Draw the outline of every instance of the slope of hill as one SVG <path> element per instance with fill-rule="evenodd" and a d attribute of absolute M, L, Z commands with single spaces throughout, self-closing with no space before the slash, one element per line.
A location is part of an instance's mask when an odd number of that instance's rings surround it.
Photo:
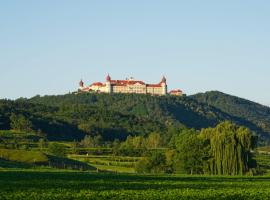
<path fill-rule="evenodd" d="M 190 97 L 197 101 L 214 107 L 234 117 L 239 118 L 243 125 L 245 125 L 256 131 L 262 135 L 267 137 L 270 132 L 270 108 L 262 105 L 239 97 L 233 96 L 216 91 L 210 91 L 212 92 L 201 93 L 191 96 Z"/>
<path fill-rule="evenodd" d="M 244 102 L 249 106 L 234 103 L 241 100 L 241 99 L 220 93 L 221 98 L 232 98 L 231 102 L 226 102 L 227 107 L 220 107 L 218 103 L 215 103 L 215 99 L 203 98 L 209 93 L 186 97 L 160 96 L 162 97 L 144 95 L 128 94 L 71 94 L 54 96 L 34 97 L 30 99 L 19 99 L 15 101 L 4 100 L 0 100 L 0 129 L 10 129 L 10 123 L 9 117 L 11 113 L 22 114 L 28 118 L 33 124 L 33 129 L 37 130 L 40 129 L 51 140 L 79 140 L 86 134 L 96 135 L 100 134 L 105 140 L 125 139 L 127 135 L 141 135 L 145 136 L 153 132 L 158 132 L 162 134 L 169 134 L 171 130 L 176 131 L 184 127 L 186 127 L 198 129 L 213 126 L 222 121 L 229 120 L 248 127 L 257 132 L 259 136 L 264 139 L 268 139 L 270 135 L 269 123 L 267 124 L 269 117 L 269 108 L 250 102 Z M 237 110 L 241 110 L 237 113 L 233 113 Z"/>

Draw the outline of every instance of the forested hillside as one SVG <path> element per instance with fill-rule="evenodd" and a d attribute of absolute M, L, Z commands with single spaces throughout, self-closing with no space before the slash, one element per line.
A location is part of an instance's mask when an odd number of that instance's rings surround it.
<path fill-rule="evenodd" d="M 243 125 L 247 126 L 256 131 L 261 135 L 268 137 L 270 130 L 270 108 L 262 105 L 239 97 L 233 96 L 216 91 L 210 91 L 212 92 L 201 93 L 191 96 L 190 97 L 197 101 L 214 107 L 234 117 L 238 118 Z"/>
<path fill-rule="evenodd" d="M 47 136 L 48 140 L 80 140 L 86 135 L 101 135 L 104 140 L 124 139 L 129 135 L 137 135 L 146 136 L 154 132 L 169 136 L 172 134 L 185 127 L 198 129 L 203 128 L 212 127 L 222 121 L 229 120 L 248 127 L 259 135 L 264 139 L 269 138 L 270 133 L 269 124 L 269 108 L 250 102 L 245 104 L 241 103 L 235 104 L 242 99 L 226 95 L 221 93 L 217 93 L 217 103 L 214 98 L 204 97 L 204 94 L 190 97 L 184 97 L 162 96 L 162 97 L 143 95 L 129 94 L 71 94 L 54 96 L 34 97 L 30 99 L 19 99 L 14 101 L 8 100 L 0 100 L 0 129 L 10 129 L 12 112 L 17 116 L 22 115 L 32 123 L 32 129 Z M 232 101 L 224 100 L 224 106 L 218 99 L 231 97 Z"/>

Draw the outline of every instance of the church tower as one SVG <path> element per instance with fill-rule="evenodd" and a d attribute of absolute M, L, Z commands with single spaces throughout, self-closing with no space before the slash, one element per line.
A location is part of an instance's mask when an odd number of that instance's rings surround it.
<path fill-rule="evenodd" d="M 111 78 L 109 74 L 108 74 L 106 78 L 106 89 L 107 93 L 112 93 L 112 91 Z"/>
<path fill-rule="evenodd" d="M 162 95 L 166 95 L 167 93 L 167 85 L 165 76 L 164 75 L 161 81 L 162 91 Z"/>
<path fill-rule="evenodd" d="M 79 88 L 81 91 L 84 87 L 84 82 L 81 80 L 79 83 Z"/>

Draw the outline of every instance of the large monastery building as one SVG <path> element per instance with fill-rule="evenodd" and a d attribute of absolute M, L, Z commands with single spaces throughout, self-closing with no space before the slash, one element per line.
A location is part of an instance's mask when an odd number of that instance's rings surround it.
<path fill-rule="evenodd" d="M 167 89 L 167 85 L 166 78 L 163 76 L 162 80 L 159 83 L 155 84 L 146 84 L 146 83 L 142 81 L 134 80 L 134 78 L 130 78 L 125 80 L 112 80 L 110 76 L 111 75 L 107 75 L 106 80 L 104 83 L 98 82 L 93 83 L 89 86 L 85 86 L 83 81 L 81 80 L 79 84 L 79 92 L 86 92 L 107 93 L 134 93 L 141 94 L 162 95 L 166 95 L 168 94 L 180 96 L 182 95 L 182 91 L 180 90 L 172 90 L 172 91 L 168 93 Z"/>

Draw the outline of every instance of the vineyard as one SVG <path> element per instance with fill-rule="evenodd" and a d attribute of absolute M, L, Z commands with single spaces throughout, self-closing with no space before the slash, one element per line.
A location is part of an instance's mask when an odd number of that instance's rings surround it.
<path fill-rule="evenodd" d="M 118 174 L 100 173 L 78 172 L 72 172 L 64 171 L 60 172 L 32 171 L 2 171 L 0 174 L 0 199 L 10 199 L 14 200 L 19 199 L 93 199 L 158 199 L 268 199 L 270 195 L 270 177 L 228 177 L 186 176 L 175 176 L 161 175 L 157 176 L 151 175 L 134 175 Z"/>

